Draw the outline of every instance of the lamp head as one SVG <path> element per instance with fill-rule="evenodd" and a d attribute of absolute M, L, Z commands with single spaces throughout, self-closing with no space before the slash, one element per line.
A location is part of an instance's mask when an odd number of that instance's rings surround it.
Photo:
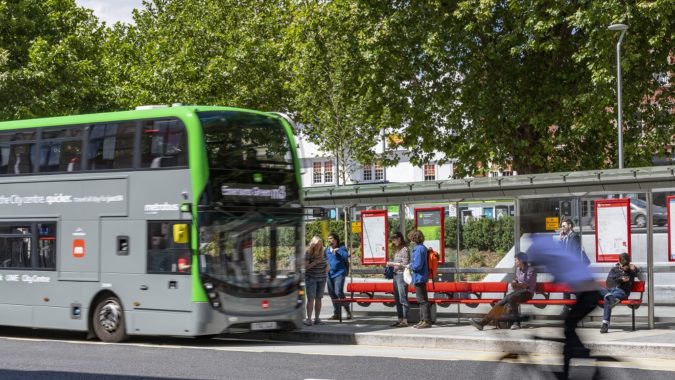
<path fill-rule="evenodd" d="M 613 31 L 623 31 L 628 29 L 628 25 L 622 24 L 613 24 L 608 27 L 608 30 Z"/>

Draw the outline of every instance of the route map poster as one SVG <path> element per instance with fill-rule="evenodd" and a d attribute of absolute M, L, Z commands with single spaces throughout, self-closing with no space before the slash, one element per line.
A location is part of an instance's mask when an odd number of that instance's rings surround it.
<path fill-rule="evenodd" d="M 675 232 L 672 230 L 675 225 L 675 194 L 667 197 L 666 203 L 667 205 L 667 226 L 668 248 L 668 261 L 675 262 Z"/>
<path fill-rule="evenodd" d="M 630 207 L 630 199 L 610 199 L 608 200 L 594 200 L 596 221 L 595 220 L 596 262 L 616 262 L 620 253 L 626 253 L 631 254 Z"/>
<path fill-rule="evenodd" d="M 387 210 L 368 210 L 361 212 L 361 262 L 365 265 L 376 265 L 386 264 L 388 256 L 388 233 Z"/>
<path fill-rule="evenodd" d="M 440 254 L 440 258 L 439 263 L 444 263 L 444 212 L 444 207 L 434 207 L 432 208 L 417 208 L 414 213 L 415 219 L 415 227 L 424 234 L 425 240 L 423 244 L 427 247 L 431 247 Z"/>

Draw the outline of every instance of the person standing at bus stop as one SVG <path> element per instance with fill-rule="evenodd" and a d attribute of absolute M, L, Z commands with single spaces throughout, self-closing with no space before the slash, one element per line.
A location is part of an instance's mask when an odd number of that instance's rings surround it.
<path fill-rule="evenodd" d="M 398 321 L 391 326 L 395 327 L 408 327 L 408 320 L 407 320 L 409 308 L 408 297 L 408 286 L 404 280 L 404 269 L 410 262 L 410 254 L 407 247 L 402 233 L 396 232 L 391 236 L 390 240 L 392 243 L 395 251 L 393 261 L 387 262 L 387 266 L 392 267 L 394 271 L 393 285 L 394 287 L 394 295 L 398 318 Z"/>
<path fill-rule="evenodd" d="M 303 322 L 307 327 L 315 324 L 324 324 L 319 317 L 327 278 L 327 262 L 323 250 L 323 242 L 318 236 L 314 236 L 310 241 L 305 259 L 305 282 L 307 302 L 306 307 L 307 319 Z M 311 319 L 314 312 L 315 318 Z"/>
<path fill-rule="evenodd" d="M 413 230 L 409 235 L 409 240 L 415 244 L 412 253 L 412 260 L 408 267 L 412 272 L 412 284 L 414 284 L 417 301 L 419 304 L 420 322 L 413 327 L 418 329 L 429 328 L 432 326 L 430 315 L 430 305 L 428 299 L 428 293 L 426 287 L 429 278 L 428 253 L 427 248 L 423 245 L 425 238 L 423 233 L 418 230 Z"/>
<path fill-rule="evenodd" d="M 336 232 L 331 232 L 328 237 L 328 245 L 325 251 L 325 256 L 329 266 L 327 282 L 329 294 L 333 303 L 333 315 L 328 319 L 335 320 L 340 320 L 340 306 L 345 307 L 346 315 L 345 319 L 351 319 L 352 315 L 347 304 L 344 305 L 336 300 L 345 298 L 344 289 L 344 285 L 347 273 L 347 268 L 349 257 L 346 247 L 340 243 L 339 237 Z"/>

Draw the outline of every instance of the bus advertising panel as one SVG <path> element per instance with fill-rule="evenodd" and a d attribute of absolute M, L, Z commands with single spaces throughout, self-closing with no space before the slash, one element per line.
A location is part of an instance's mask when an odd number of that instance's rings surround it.
<path fill-rule="evenodd" d="M 433 249 L 440 254 L 440 259 L 439 263 L 444 263 L 444 207 L 432 207 L 430 208 L 416 208 L 414 213 L 415 217 L 415 228 L 422 232 L 425 238 L 424 245 Z"/>
<path fill-rule="evenodd" d="M 595 215 L 596 219 L 595 223 L 596 227 L 595 235 L 596 245 L 596 262 L 613 262 L 617 260 L 619 254 L 624 253 L 631 254 L 630 207 L 630 199 L 610 199 L 608 200 L 595 200 Z"/>
<path fill-rule="evenodd" d="M 675 207 L 675 195 L 667 196 L 667 202 L 666 200 L 667 208 L 667 222 L 668 244 L 668 261 L 675 262 L 675 233 L 673 232 L 673 228 L 675 225 L 675 210 L 672 208 Z"/>
<path fill-rule="evenodd" d="M 387 210 L 368 210 L 361 212 L 361 247 L 362 258 L 361 262 L 365 265 L 386 264 L 388 256 L 388 235 Z"/>

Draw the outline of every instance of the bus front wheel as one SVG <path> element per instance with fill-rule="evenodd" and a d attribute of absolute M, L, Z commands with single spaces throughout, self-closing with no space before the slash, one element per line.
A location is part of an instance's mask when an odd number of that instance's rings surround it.
<path fill-rule="evenodd" d="M 126 339 L 125 323 L 123 310 L 120 300 L 113 296 L 104 297 L 97 305 L 92 316 L 92 324 L 95 335 L 103 342 L 115 343 L 120 342 Z"/>

